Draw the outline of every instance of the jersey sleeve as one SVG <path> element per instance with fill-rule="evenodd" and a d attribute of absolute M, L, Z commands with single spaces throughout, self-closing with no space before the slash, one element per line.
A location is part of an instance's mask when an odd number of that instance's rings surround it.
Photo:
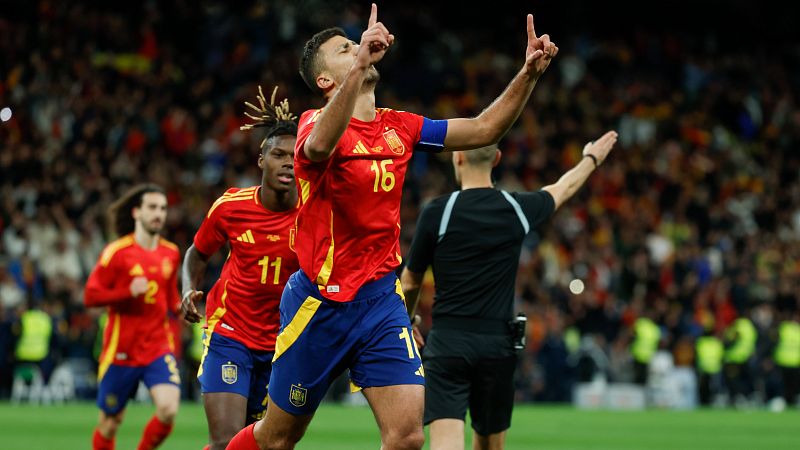
<path fill-rule="evenodd" d="M 335 154 L 343 148 L 351 148 L 355 144 L 350 135 L 349 126 L 344 132 L 337 143 L 334 152 L 328 160 L 315 162 L 310 160 L 306 155 L 304 149 L 305 143 L 313 130 L 317 120 L 323 110 L 310 110 L 303 113 L 299 122 L 297 137 L 295 148 L 295 163 L 303 168 L 308 168 L 312 167 L 321 168 L 327 167 L 327 163 L 333 158 Z"/>
<path fill-rule="evenodd" d="M 424 273 L 432 263 L 434 254 L 437 237 L 437 231 L 441 217 L 442 209 L 434 206 L 433 202 L 426 206 L 421 213 L 417 223 L 416 229 L 409 252 L 406 266 L 409 271 L 416 273 Z"/>
<path fill-rule="evenodd" d="M 444 148 L 444 141 L 447 131 L 448 120 L 434 120 L 413 113 L 403 112 L 402 114 L 403 120 L 409 130 L 413 135 L 414 151 L 435 152 L 441 152 Z"/>
<path fill-rule="evenodd" d="M 516 199 L 529 222 L 531 227 L 535 228 L 551 217 L 555 209 L 555 205 L 554 200 L 551 194 L 544 190 L 540 190 L 535 192 L 514 193 L 510 194 Z"/>
<path fill-rule="evenodd" d="M 321 110 L 310 110 L 303 113 L 301 116 L 298 127 L 295 149 L 296 158 L 300 163 L 309 164 L 314 163 L 307 158 L 303 149 L 306 142 L 312 131 L 317 118 L 321 112 Z"/>
<path fill-rule="evenodd" d="M 214 203 L 204 219 L 194 237 L 193 242 L 198 251 L 204 255 L 209 256 L 214 254 L 227 240 L 227 236 L 224 230 L 223 217 L 224 204 L 222 202 L 224 195 Z"/>
<path fill-rule="evenodd" d="M 117 264 L 118 260 L 116 255 L 112 256 L 104 265 L 104 256 L 101 254 L 101 258 L 96 265 L 87 280 L 84 291 L 84 302 L 87 307 L 107 306 L 112 304 L 126 301 L 132 298 L 128 284 L 114 288 L 114 282 L 121 274 Z"/>

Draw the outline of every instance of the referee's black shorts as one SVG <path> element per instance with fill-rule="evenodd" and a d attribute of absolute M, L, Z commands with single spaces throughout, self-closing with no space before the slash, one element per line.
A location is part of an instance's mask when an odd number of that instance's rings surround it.
<path fill-rule="evenodd" d="M 517 356 L 495 359 L 480 359 L 474 362 L 468 362 L 466 358 L 454 357 L 432 357 L 423 359 L 426 380 L 424 421 L 426 426 L 435 420 L 449 418 L 463 420 L 469 407 L 473 430 L 479 434 L 485 436 L 505 431 L 510 427 L 514 398 L 514 385 L 513 378 Z"/>

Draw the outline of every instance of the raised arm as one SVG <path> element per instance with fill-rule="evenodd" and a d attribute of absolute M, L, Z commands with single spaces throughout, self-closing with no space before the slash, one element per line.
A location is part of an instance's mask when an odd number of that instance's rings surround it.
<path fill-rule="evenodd" d="M 527 18 L 527 36 L 526 61 L 519 73 L 515 76 L 501 95 L 477 117 L 468 119 L 462 118 L 448 120 L 448 127 L 445 139 L 445 150 L 455 151 L 472 149 L 486 146 L 498 142 L 516 120 L 527 102 L 536 83 L 558 52 L 558 47 L 551 42 L 548 34 L 537 37 L 533 23 L 533 16 L 529 14 Z"/>
<path fill-rule="evenodd" d="M 182 269 L 182 279 L 183 293 L 180 306 L 181 312 L 186 320 L 193 323 L 197 323 L 202 319 L 203 315 L 198 312 L 195 305 L 203 298 L 203 292 L 198 290 L 203 280 L 208 264 L 209 256 L 203 254 L 192 244 L 185 254 Z"/>
<path fill-rule="evenodd" d="M 617 139 L 617 133 L 614 131 L 609 131 L 597 140 L 589 143 L 584 147 L 582 160 L 574 167 L 563 175 L 556 183 L 544 187 L 543 190 L 547 191 L 553 198 L 556 210 L 566 201 L 573 196 L 576 191 L 582 186 L 589 176 L 605 159 L 615 143 Z"/>
<path fill-rule="evenodd" d="M 354 110 L 357 98 L 371 66 L 381 60 L 389 46 L 393 43 L 394 37 L 382 23 L 377 21 L 377 6 L 373 3 L 367 29 L 362 35 L 360 44 L 354 62 L 341 85 L 322 111 L 312 131 L 304 144 L 303 150 L 308 158 L 313 161 L 323 161 L 330 157 L 348 125 Z"/>

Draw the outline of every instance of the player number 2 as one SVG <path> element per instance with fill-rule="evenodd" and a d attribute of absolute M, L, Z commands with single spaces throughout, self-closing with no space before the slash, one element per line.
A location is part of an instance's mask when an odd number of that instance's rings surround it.
<path fill-rule="evenodd" d="M 279 281 L 281 265 L 282 260 L 281 257 L 277 257 L 271 264 L 269 256 L 264 256 L 258 263 L 259 266 L 262 266 L 261 280 L 261 284 L 266 284 L 267 282 L 268 272 L 270 267 L 274 267 L 273 275 L 273 279 L 272 283 L 276 285 L 279 284 Z"/>
<path fill-rule="evenodd" d="M 158 282 L 151 280 L 147 284 L 147 291 L 145 292 L 144 301 L 147 304 L 152 304 L 156 303 L 155 295 L 156 295 L 159 289 Z"/>
<path fill-rule="evenodd" d="M 416 346 L 416 344 L 413 340 L 408 328 L 403 328 L 401 333 L 399 333 L 399 339 L 404 340 L 407 348 L 409 359 L 415 359 L 415 353 L 417 357 L 419 357 L 419 353 Z"/>
<path fill-rule="evenodd" d="M 378 192 L 379 183 L 384 192 L 388 192 L 392 190 L 395 185 L 395 177 L 393 173 L 387 169 L 387 166 L 394 164 L 392 159 L 380 160 L 380 167 L 377 160 L 372 161 L 371 171 L 375 172 L 374 192 Z"/>

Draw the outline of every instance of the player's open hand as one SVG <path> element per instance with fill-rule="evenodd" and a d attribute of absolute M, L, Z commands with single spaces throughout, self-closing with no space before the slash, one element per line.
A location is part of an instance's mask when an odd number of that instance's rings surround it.
<path fill-rule="evenodd" d="M 148 288 L 148 281 L 146 277 L 142 276 L 138 276 L 133 278 L 129 286 L 129 289 L 132 297 L 137 297 L 147 292 Z"/>
<path fill-rule="evenodd" d="M 365 68 L 378 62 L 383 58 L 388 48 L 394 43 L 394 37 L 382 23 L 377 20 L 377 5 L 373 3 L 371 9 L 367 30 L 362 35 L 357 57 L 358 62 Z"/>
<path fill-rule="evenodd" d="M 559 48 L 550 39 L 549 35 L 545 34 L 540 37 L 537 36 L 534 27 L 532 14 L 527 14 L 527 36 L 526 61 L 525 66 L 531 72 L 533 76 L 538 78 L 546 70 L 549 65 L 551 60 L 557 55 Z"/>
<path fill-rule="evenodd" d="M 196 303 L 202 299 L 203 295 L 203 291 L 190 290 L 185 293 L 181 301 L 180 307 L 180 311 L 186 321 L 193 323 L 199 322 L 204 317 L 196 310 Z"/>
<path fill-rule="evenodd" d="M 593 155 L 597 160 L 598 167 L 604 161 L 616 142 L 618 137 L 617 132 L 612 130 L 605 133 L 603 136 L 596 140 L 586 144 L 583 151 L 583 155 Z"/>

